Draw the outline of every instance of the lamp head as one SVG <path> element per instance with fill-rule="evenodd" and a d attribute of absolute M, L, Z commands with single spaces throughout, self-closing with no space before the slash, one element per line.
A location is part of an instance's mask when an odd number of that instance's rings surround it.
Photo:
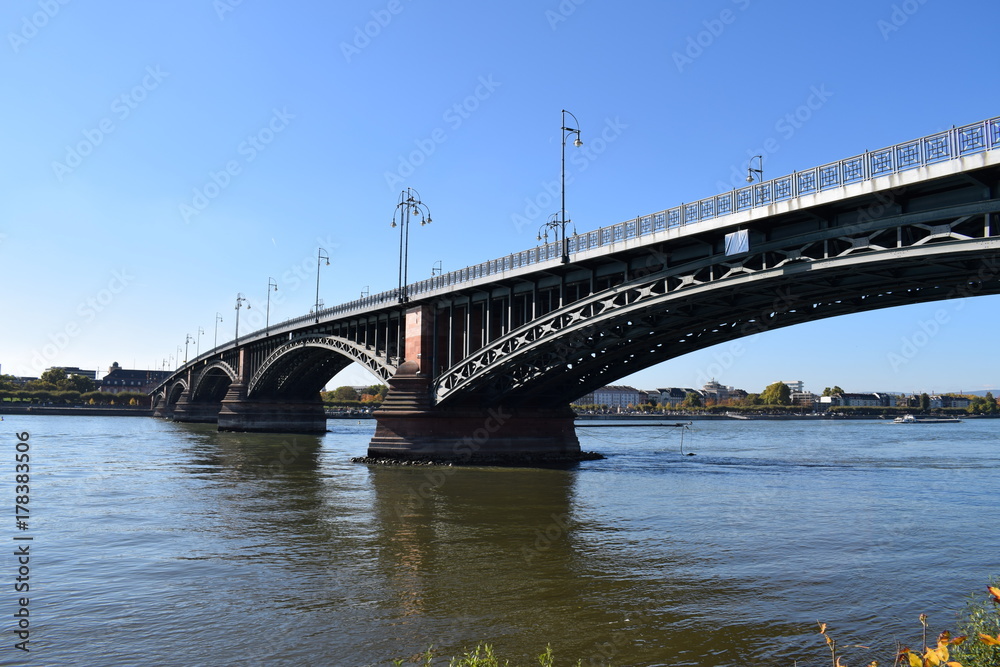
<path fill-rule="evenodd" d="M 753 182 L 753 178 L 752 173 L 748 173 L 746 180 L 749 183 Z"/>
<path fill-rule="evenodd" d="M 583 143 L 578 133 L 577 136 L 574 142 L 574 146 L 579 147 L 583 146 Z"/>
<path fill-rule="evenodd" d="M 391 225 L 392 228 L 395 228 L 397 225 L 395 219 L 393 219 Z"/>

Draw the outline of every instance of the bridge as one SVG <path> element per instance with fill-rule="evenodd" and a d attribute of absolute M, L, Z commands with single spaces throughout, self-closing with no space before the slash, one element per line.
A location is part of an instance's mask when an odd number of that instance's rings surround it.
<path fill-rule="evenodd" d="M 324 432 L 327 424 L 318 391 L 337 373 L 356 361 L 390 386 L 368 449 L 370 457 L 470 459 L 482 456 L 572 456 L 580 453 L 569 403 L 591 391 L 640 370 L 693 351 L 760 332 L 839 315 L 929 301 L 1000 293 L 1000 118 L 992 118 L 762 182 L 564 239 L 570 252 L 564 263 L 560 240 L 270 326 L 212 349 L 187 363 L 151 393 L 156 415 L 184 422 L 217 422 L 220 430 Z"/>

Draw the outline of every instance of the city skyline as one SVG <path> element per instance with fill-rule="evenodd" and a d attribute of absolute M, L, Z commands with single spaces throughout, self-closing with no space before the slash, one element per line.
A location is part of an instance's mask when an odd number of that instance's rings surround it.
<path fill-rule="evenodd" d="M 6 110 L 9 141 L 3 166 L 4 210 L 0 215 L 1 372 L 35 377 L 50 366 L 161 368 L 164 360 L 196 353 L 232 339 L 239 311 L 241 333 L 307 313 L 318 296 L 327 306 L 396 287 L 400 236 L 389 225 L 401 189 L 416 188 L 433 215 L 434 224 L 412 230 L 408 263 L 411 282 L 533 246 L 538 229 L 557 211 L 561 109 L 578 117 L 583 146 L 567 148 L 566 207 L 581 233 L 740 186 L 752 164 L 770 178 L 1000 114 L 1000 93 L 986 83 L 992 55 L 986 28 L 999 9 L 985 2 L 872 4 L 853 0 L 833 6 L 782 8 L 741 0 L 705 4 L 639 2 L 626 8 L 572 1 L 471 7 L 451 1 L 428 7 L 397 0 L 334 7 L 315 3 L 296 11 L 236 2 L 185 0 L 167 8 L 12 2 L 0 13 L 8 40 L 0 70 L 20 101 Z M 847 316 L 767 332 L 690 354 L 616 381 L 635 386 L 700 386 L 712 377 L 727 386 L 765 386 L 779 377 L 796 377 L 810 386 L 839 384 L 847 389 L 946 392 L 994 389 L 1000 365 L 985 349 L 999 322 L 1000 297 L 973 297 Z M 373 384 L 375 379 L 354 365 L 329 385 Z M 958 33 L 971 37 L 938 49 L 942 35 Z M 237 294 L 245 295 L 251 310 L 235 310 Z"/>

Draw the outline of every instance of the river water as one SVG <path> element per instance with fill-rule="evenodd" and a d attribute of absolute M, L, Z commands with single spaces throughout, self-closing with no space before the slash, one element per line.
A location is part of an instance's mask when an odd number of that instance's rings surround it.
<path fill-rule="evenodd" d="M 5 620 L 0 665 L 388 665 L 433 647 L 442 660 L 486 641 L 515 665 L 527 665 L 551 643 L 559 664 L 753 666 L 829 665 L 829 653 L 815 626 L 823 620 L 839 643 L 870 646 L 845 649 L 847 664 L 891 663 L 895 640 L 916 644 L 920 636 L 919 613 L 929 614 L 932 633 L 952 626 L 967 594 L 983 591 L 989 575 L 1000 574 L 997 473 L 1000 468 L 1000 420 L 968 420 L 959 424 L 899 426 L 876 421 L 702 421 L 686 432 L 663 426 L 578 428 L 582 447 L 608 456 L 567 469 L 369 466 L 348 460 L 364 454 L 374 421 L 331 420 L 323 437 L 219 433 L 211 426 L 178 424 L 149 418 L 9 416 L 0 425 L 0 445 L 12 463 L 18 431 L 31 433 L 31 528 L 19 533 L 11 515 L 4 539 L 31 535 L 30 654 L 13 648 L 15 558 L 4 558 L 0 614 Z M 0 487 L 13 505 L 13 463 L 7 464 Z"/>

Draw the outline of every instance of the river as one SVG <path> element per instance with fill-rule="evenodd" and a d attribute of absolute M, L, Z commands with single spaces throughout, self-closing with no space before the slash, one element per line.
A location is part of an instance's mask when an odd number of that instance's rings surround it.
<path fill-rule="evenodd" d="M 324 437 L 218 433 L 213 427 L 134 417 L 7 416 L 0 426 L 0 446 L 7 448 L 2 484 L 9 508 L 13 503 L 15 433 L 30 433 L 30 528 L 18 532 L 10 515 L 4 540 L 30 536 L 30 654 L 14 648 L 16 558 L 4 559 L 0 616 L 6 619 L 0 665 L 389 665 L 393 659 L 412 659 L 431 645 L 442 660 L 486 641 L 515 665 L 527 665 L 551 643 L 559 664 L 777 666 L 829 664 L 831 657 L 815 623 L 824 621 L 839 644 L 871 647 L 845 649 L 847 664 L 891 663 L 895 640 L 918 644 L 921 613 L 928 613 L 933 634 L 953 625 L 968 593 L 982 592 L 989 576 L 1000 574 L 997 473 L 1000 468 L 1000 419 L 914 426 L 872 421 L 696 421 L 681 443 L 681 429 L 653 425 L 628 428 L 578 426 L 582 448 L 607 455 L 568 469 L 376 466 L 349 462 L 365 453 L 374 421 L 332 420 Z"/>

